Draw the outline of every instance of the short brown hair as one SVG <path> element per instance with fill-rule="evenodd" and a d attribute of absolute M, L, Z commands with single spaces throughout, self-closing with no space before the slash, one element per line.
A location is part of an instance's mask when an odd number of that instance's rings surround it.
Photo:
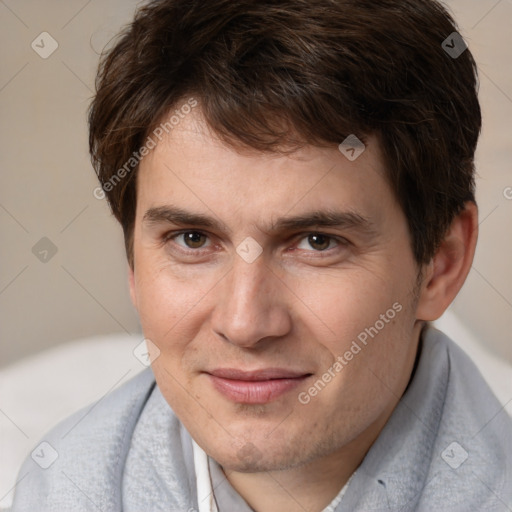
<path fill-rule="evenodd" d="M 113 212 L 123 227 L 128 258 L 133 267 L 133 234 L 136 205 L 136 185 L 137 161 L 114 187 L 111 180 L 141 146 L 165 115 L 188 95 L 198 99 L 206 121 L 223 140 L 234 147 L 248 147 L 265 152 L 279 152 L 310 144 L 321 146 L 337 145 L 352 133 L 362 140 L 369 134 L 377 135 L 383 150 L 389 181 L 409 223 L 414 257 L 419 264 L 430 261 L 454 217 L 463 209 L 465 201 L 474 201 L 474 154 L 482 123 L 477 93 L 477 68 L 469 49 L 456 58 L 444 50 L 441 43 L 458 30 L 454 21 L 443 6 L 434 0 L 154 0 L 137 11 L 133 22 L 124 29 L 114 46 L 102 56 L 96 82 L 96 94 L 89 112 L 90 148 L 93 164 Z"/>

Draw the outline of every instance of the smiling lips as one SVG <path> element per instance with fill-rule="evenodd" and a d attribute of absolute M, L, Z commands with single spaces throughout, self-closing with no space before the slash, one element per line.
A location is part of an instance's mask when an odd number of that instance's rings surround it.
<path fill-rule="evenodd" d="M 312 374 L 277 368 L 272 368 L 246 372 L 236 369 L 227 368 L 210 371 L 208 375 L 214 387 L 221 393 L 230 400 L 238 403 L 253 404 L 264 404 L 291 390 L 300 384 Z"/>

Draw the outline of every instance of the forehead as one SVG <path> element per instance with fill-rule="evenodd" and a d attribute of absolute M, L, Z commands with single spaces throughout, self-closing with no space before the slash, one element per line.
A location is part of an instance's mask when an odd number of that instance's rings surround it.
<path fill-rule="evenodd" d="M 141 162 L 137 179 L 138 197 L 137 202 L 145 210 L 164 205 L 172 201 L 206 212 L 225 212 L 229 209 L 241 217 L 254 218 L 304 209 L 349 209 L 378 217 L 381 208 L 394 208 L 395 201 L 386 179 L 385 168 L 378 141 L 375 136 L 367 137 L 364 150 L 353 162 L 337 147 L 321 148 L 314 146 L 306 146 L 288 154 L 264 152 L 227 145 L 209 128 L 202 115 L 199 107 L 182 117 L 168 132 L 164 132 L 155 147 Z M 145 214 L 138 209 L 139 216 Z"/>

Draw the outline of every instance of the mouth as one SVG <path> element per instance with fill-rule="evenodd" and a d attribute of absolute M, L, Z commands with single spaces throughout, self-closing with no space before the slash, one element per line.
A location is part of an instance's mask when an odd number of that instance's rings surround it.
<path fill-rule="evenodd" d="M 237 369 L 227 368 L 213 370 L 210 372 L 206 372 L 214 388 L 229 400 L 237 403 L 252 404 L 265 404 L 291 391 L 302 383 L 313 374 L 309 373 L 279 368 L 271 368 L 248 371 L 242 371 Z"/>

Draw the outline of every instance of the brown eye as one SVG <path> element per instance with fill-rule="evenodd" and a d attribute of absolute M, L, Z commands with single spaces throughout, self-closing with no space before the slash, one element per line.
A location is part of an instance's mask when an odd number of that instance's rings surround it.
<path fill-rule="evenodd" d="M 172 242 L 180 247 L 185 250 L 188 249 L 199 249 L 209 247 L 211 244 L 207 235 L 201 232 L 195 231 L 184 231 L 176 233 L 170 233 L 165 236 L 165 241 L 168 242 L 172 241 Z"/>
<path fill-rule="evenodd" d="M 207 237 L 203 234 L 195 231 L 187 232 L 181 234 L 185 243 L 188 248 L 195 249 L 203 247 L 206 241 Z"/>
<path fill-rule="evenodd" d="M 307 241 L 309 246 L 318 251 L 323 251 L 329 248 L 333 238 L 326 235 L 320 234 L 311 234 L 307 237 Z"/>

